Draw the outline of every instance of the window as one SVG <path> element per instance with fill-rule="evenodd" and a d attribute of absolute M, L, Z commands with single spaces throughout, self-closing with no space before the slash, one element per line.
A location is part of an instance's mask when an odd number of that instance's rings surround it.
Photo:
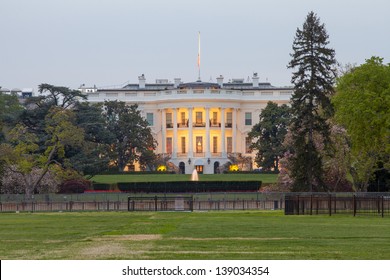
<path fill-rule="evenodd" d="M 213 153 L 217 153 L 218 151 L 218 138 L 219 137 L 215 136 L 213 138 Z"/>
<path fill-rule="evenodd" d="M 171 128 L 173 127 L 172 118 L 172 113 L 166 113 L 166 126 L 167 128 Z"/>
<path fill-rule="evenodd" d="M 166 152 L 169 154 L 173 153 L 172 152 L 172 137 L 167 137 L 166 140 Z"/>
<path fill-rule="evenodd" d="M 252 125 L 252 113 L 250 112 L 245 112 L 245 125 Z"/>
<path fill-rule="evenodd" d="M 226 138 L 227 140 L 227 153 L 232 153 L 233 151 L 232 152 L 233 148 L 232 150 L 233 145 L 232 141 L 232 137 L 228 137 Z"/>
<path fill-rule="evenodd" d="M 231 128 L 232 126 L 232 112 L 227 112 L 226 115 L 226 122 L 225 127 Z"/>
<path fill-rule="evenodd" d="M 146 113 L 146 118 L 149 126 L 153 126 L 154 124 L 154 114 L 152 113 Z"/>
<path fill-rule="evenodd" d="M 196 120 L 195 124 L 197 125 L 201 125 L 203 123 L 202 118 L 202 112 L 196 112 Z"/>
<path fill-rule="evenodd" d="M 182 154 L 186 153 L 186 139 L 185 137 L 181 137 L 181 153 L 184 153 Z"/>
<path fill-rule="evenodd" d="M 186 125 L 186 121 L 185 112 L 181 112 L 181 125 L 184 126 Z"/>
<path fill-rule="evenodd" d="M 218 113 L 216 112 L 212 112 L 212 125 L 217 125 L 218 115 Z"/>
<path fill-rule="evenodd" d="M 202 136 L 197 136 L 196 139 L 196 153 L 202 153 L 203 151 L 203 145 Z"/>
<path fill-rule="evenodd" d="M 248 153 L 252 153 L 252 151 L 250 147 L 251 143 L 251 139 L 248 137 L 246 137 L 245 140 L 245 152 Z"/>

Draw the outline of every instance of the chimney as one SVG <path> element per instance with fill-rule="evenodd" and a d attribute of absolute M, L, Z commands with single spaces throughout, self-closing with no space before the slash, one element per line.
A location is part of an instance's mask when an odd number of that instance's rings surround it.
<path fill-rule="evenodd" d="M 259 78 L 257 73 L 253 73 L 252 81 L 253 83 L 253 87 L 259 87 Z"/>
<path fill-rule="evenodd" d="M 145 87 L 146 80 L 144 74 L 142 74 L 142 75 L 138 77 L 139 81 L 139 87 L 140 89 L 144 89 Z"/>
<path fill-rule="evenodd" d="M 223 80 L 224 78 L 221 74 L 218 78 L 217 76 L 217 81 L 218 85 L 222 88 L 223 86 Z"/>
<path fill-rule="evenodd" d="M 181 83 L 181 78 L 174 78 L 174 87 L 177 88 L 178 88 Z"/>

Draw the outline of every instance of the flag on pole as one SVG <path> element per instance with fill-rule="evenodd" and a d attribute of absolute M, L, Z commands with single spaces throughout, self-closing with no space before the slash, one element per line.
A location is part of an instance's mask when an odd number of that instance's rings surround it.
<path fill-rule="evenodd" d="M 198 68 L 200 68 L 200 32 L 198 32 L 198 56 L 197 60 Z"/>

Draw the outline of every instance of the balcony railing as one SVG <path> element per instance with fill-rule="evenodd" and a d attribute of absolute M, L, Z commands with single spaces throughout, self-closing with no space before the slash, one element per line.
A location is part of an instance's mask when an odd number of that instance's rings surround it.
<path fill-rule="evenodd" d="M 192 124 L 194 125 L 192 126 L 197 127 L 205 127 L 206 126 L 205 122 L 196 122 Z"/>
<path fill-rule="evenodd" d="M 173 128 L 173 123 L 166 123 L 166 128 Z"/>
<path fill-rule="evenodd" d="M 221 127 L 221 123 L 214 119 L 210 119 L 210 127 Z"/>
<path fill-rule="evenodd" d="M 215 152 L 211 153 L 211 156 L 214 157 L 221 157 L 222 155 L 222 153 L 220 152 Z"/>
<path fill-rule="evenodd" d="M 187 157 L 188 154 L 186 153 L 177 153 L 177 157 L 183 158 L 181 157 Z"/>
<path fill-rule="evenodd" d="M 194 155 L 194 157 L 205 157 L 205 153 L 203 152 L 195 152 Z"/>
<path fill-rule="evenodd" d="M 228 128 L 232 128 L 232 123 L 225 123 L 225 127 Z"/>

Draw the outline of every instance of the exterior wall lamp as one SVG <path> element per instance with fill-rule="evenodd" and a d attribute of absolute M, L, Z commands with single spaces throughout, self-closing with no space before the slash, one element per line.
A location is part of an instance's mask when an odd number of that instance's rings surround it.
<path fill-rule="evenodd" d="M 188 162 L 189 166 L 191 163 L 191 159 L 189 157 Z"/>
<path fill-rule="evenodd" d="M 211 161 L 210 158 L 208 158 L 207 162 L 209 165 Z"/>

